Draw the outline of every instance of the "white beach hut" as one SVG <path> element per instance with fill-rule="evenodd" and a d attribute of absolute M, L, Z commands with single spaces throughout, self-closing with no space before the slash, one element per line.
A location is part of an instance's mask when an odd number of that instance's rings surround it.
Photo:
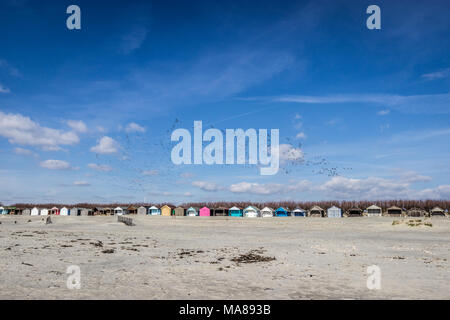
<path fill-rule="evenodd" d="M 123 208 L 119 207 L 118 207 L 114 209 L 114 214 L 117 215 L 123 215 L 124 213 L 124 212 Z"/>
<path fill-rule="evenodd" d="M 62 216 L 67 216 L 69 215 L 69 211 L 68 208 L 64 207 L 62 209 L 61 207 L 60 214 Z"/>
<path fill-rule="evenodd" d="M 266 207 L 264 208 L 260 211 L 261 215 L 261 217 L 273 217 L 274 215 L 274 210 L 272 208 Z"/>
<path fill-rule="evenodd" d="M 40 215 L 42 216 L 45 216 L 49 214 L 49 210 L 44 208 L 45 209 L 41 209 L 40 211 Z"/>
<path fill-rule="evenodd" d="M 147 214 L 147 210 L 144 206 L 140 206 L 137 210 L 137 214 L 140 215 L 145 215 Z"/>
<path fill-rule="evenodd" d="M 252 218 L 259 217 L 260 215 L 260 210 L 258 208 L 251 206 L 249 206 L 243 210 L 243 216 L 246 217 Z"/>
<path fill-rule="evenodd" d="M 332 218 L 340 218 L 342 217 L 342 213 L 341 209 L 335 206 L 333 206 L 327 210 L 327 217 Z"/>
<path fill-rule="evenodd" d="M 367 215 L 370 217 L 378 216 L 382 216 L 382 208 L 375 205 L 372 205 L 367 208 Z"/>
<path fill-rule="evenodd" d="M 160 209 L 159 209 L 155 206 L 151 206 L 148 210 L 148 214 L 151 215 L 161 215 L 161 213 Z"/>
<path fill-rule="evenodd" d="M 300 208 L 296 208 L 296 209 L 292 211 L 292 216 L 297 217 L 305 217 L 307 216 L 307 212 L 304 210 Z"/>
<path fill-rule="evenodd" d="M 32 209 L 31 210 L 31 214 L 32 216 L 36 216 L 39 215 L 39 209 L 35 207 Z"/>

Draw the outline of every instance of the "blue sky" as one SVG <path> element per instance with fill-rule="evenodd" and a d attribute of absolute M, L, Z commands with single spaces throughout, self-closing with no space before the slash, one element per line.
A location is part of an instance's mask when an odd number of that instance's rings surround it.
<path fill-rule="evenodd" d="M 450 39 L 449 2 L 442 1 L 153 1 L 56 1 L 9 0 L 0 2 L 0 203 L 30 202 L 174 202 L 229 200 L 314 200 L 427 198 L 450 199 L 450 152 L 448 146 L 450 135 Z M 192 129 L 195 120 L 203 120 L 203 126 L 223 129 L 280 128 L 280 144 L 287 153 L 276 176 L 260 176 L 258 166 L 173 165 L 170 158 L 172 131 L 177 128 Z M 381 9 L 382 30 L 367 30 L 365 8 L 376 3 Z M 68 30 L 66 9 L 71 3 L 81 7 L 81 30 Z"/>

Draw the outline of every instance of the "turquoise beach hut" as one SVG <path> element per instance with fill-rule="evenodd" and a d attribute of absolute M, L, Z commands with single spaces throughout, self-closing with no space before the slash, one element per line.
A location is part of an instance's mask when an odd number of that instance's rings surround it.
<path fill-rule="evenodd" d="M 186 216 L 198 216 L 199 214 L 199 209 L 197 208 L 192 207 L 188 208 L 186 212 Z"/>
<path fill-rule="evenodd" d="M 229 216 L 236 217 L 242 217 L 242 210 L 239 208 L 234 206 L 228 210 L 229 214 Z"/>
<path fill-rule="evenodd" d="M 286 217 L 288 216 L 288 212 L 285 208 L 281 207 L 279 208 L 275 211 L 275 215 L 278 217 Z"/>

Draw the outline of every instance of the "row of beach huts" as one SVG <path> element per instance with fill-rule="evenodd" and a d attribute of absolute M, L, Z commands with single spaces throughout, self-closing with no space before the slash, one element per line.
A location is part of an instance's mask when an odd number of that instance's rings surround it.
<path fill-rule="evenodd" d="M 447 216 L 449 211 L 436 207 L 428 212 L 422 209 L 414 208 L 408 210 L 393 206 L 384 211 L 378 206 L 372 205 L 364 210 L 357 207 L 354 207 L 344 212 L 339 207 L 333 206 L 325 210 L 318 206 L 314 206 L 307 210 L 300 208 L 296 208 L 292 209 L 281 207 L 274 209 L 267 207 L 260 209 L 254 206 L 249 206 L 243 209 L 235 206 L 228 208 L 222 207 L 212 208 L 204 207 L 200 208 L 194 207 L 185 208 L 180 206 L 176 207 L 165 205 L 159 208 L 155 206 L 135 206 L 131 205 L 126 207 L 120 207 L 113 208 L 105 207 L 85 208 L 77 207 L 69 208 L 65 207 L 61 208 L 38 208 L 0 207 L 0 215 L 18 215 L 45 216 L 49 215 L 74 216 L 118 215 L 186 216 L 201 216 L 205 217 L 212 216 L 249 217 L 328 217 L 332 218 L 349 217 L 376 216 L 418 217 Z"/>

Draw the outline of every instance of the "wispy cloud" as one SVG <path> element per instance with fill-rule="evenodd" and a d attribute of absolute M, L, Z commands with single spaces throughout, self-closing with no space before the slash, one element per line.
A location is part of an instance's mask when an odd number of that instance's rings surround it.
<path fill-rule="evenodd" d="M 1 84 L 0 85 L 0 93 L 9 93 L 11 92 L 9 88 L 6 87 Z"/>
<path fill-rule="evenodd" d="M 90 168 L 97 171 L 105 172 L 109 172 L 113 170 L 113 168 L 111 166 L 107 165 L 101 165 L 93 163 L 89 163 L 91 164 L 86 165 Z"/>
<path fill-rule="evenodd" d="M 99 154 L 112 154 L 117 153 L 120 146 L 113 138 L 107 136 L 103 136 L 99 141 L 98 144 L 90 149 L 92 153 L 93 152 Z"/>
<path fill-rule="evenodd" d="M 60 160 L 45 160 L 40 163 L 40 167 L 52 170 L 69 170 L 73 169 L 71 165 L 68 162 Z"/>
<path fill-rule="evenodd" d="M 322 96 L 305 96 L 301 95 L 291 96 L 286 96 L 259 98 L 250 98 L 256 100 L 261 99 L 276 102 L 285 102 L 305 104 L 332 104 L 355 103 L 367 103 L 388 106 L 395 108 L 405 113 L 426 113 L 439 114 L 450 113 L 450 108 L 447 107 L 450 105 L 450 93 L 442 93 L 444 94 L 420 95 L 412 95 L 408 96 L 400 95 L 374 94 L 349 94 Z"/>
<path fill-rule="evenodd" d="M 421 77 L 426 80 L 429 81 L 435 80 L 438 79 L 446 78 L 450 77 L 450 68 L 445 68 L 447 69 L 444 69 L 430 73 L 424 74 Z"/>

